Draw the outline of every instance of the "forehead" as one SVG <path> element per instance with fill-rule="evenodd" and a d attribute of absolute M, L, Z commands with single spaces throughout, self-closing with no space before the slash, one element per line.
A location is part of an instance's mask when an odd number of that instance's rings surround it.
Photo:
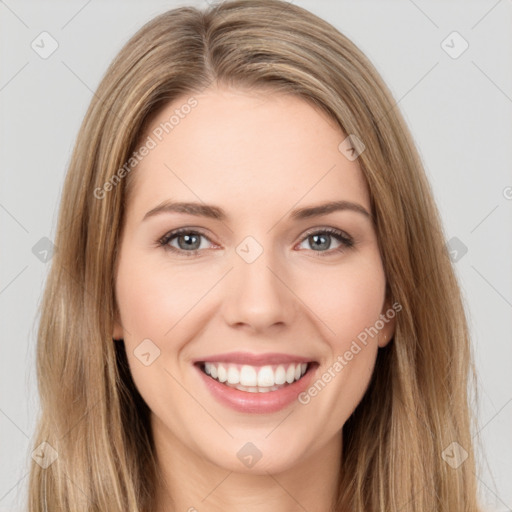
<path fill-rule="evenodd" d="M 268 91 L 249 91 L 216 87 L 197 94 L 183 95 L 165 106 L 153 119 L 142 142 L 150 142 L 152 148 L 133 171 L 133 208 L 140 210 L 169 199 L 199 201 L 226 205 L 225 209 L 239 213 L 245 210 L 252 214 L 264 207 L 290 208 L 298 202 L 309 204 L 318 200 L 353 200 L 370 209 L 370 200 L 366 184 L 357 160 L 351 162 L 337 147 L 346 137 L 339 126 L 324 112 L 299 97 Z"/>

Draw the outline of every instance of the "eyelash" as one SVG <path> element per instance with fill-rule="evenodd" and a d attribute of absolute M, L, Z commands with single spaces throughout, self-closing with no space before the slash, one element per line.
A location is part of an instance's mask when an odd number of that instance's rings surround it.
<path fill-rule="evenodd" d="M 333 237 L 342 244 L 341 246 L 335 249 L 331 249 L 326 251 L 313 251 L 320 257 L 333 255 L 333 253 L 342 253 L 347 249 L 353 248 L 355 244 L 353 239 L 341 231 L 333 228 L 322 228 L 306 233 L 300 243 L 304 242 L 308 238 L 314 235 L 327 234 Z M 188 228 L 181 228 L 168 233 L 158 240 L 158 245 L 169 251 L 188 257 L 197 255 L 202 249 L 197 249 L 189 251 L 178 249 L 169 245 L 170 241 L 181 234 L 185 234 L 201 236 L 209 240 L 207 236 L 199 231 Z"/>

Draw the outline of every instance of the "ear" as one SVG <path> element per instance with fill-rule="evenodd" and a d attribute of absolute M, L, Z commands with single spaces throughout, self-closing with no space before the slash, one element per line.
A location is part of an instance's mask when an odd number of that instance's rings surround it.
<path fill-rule="evenodd" d="M 396 316 L 401 309 L 401 305 L 395 302 L 395 307 L 393 307 L 391 297 L 389 295 L 384 304 L 381 314 L 380 319 L 384 325 L 379 332 L 378 340 L 378 344 L 379 348 L 385 347 L 389 343 L 393 337 L 395 332 L 396 322 Z"/>

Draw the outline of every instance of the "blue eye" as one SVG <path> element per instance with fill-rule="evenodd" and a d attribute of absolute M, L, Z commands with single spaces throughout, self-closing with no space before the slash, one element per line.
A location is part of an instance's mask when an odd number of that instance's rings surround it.
<path fill-rule="evenodd" d="M 201 237 L 207 239 L 207 237 L 199 232 L 185 228 L 181 228 L 165 235 L 159 240 L 159 244 L 172 251 L 172 252 L 185 253 L 187 256 L 194 255 L 201 249 Z M 178 242 L 178 248 L 169 244 L 176 239 Z"/>
<path fill-rule="evenodd" d="M 311 247 L 316 247 L 321 250 L 313 250 L 320 256 L 332 255 L 333 251 L 335 253 L 345 252 L 343 251 L 351 248 L 355 245 L 353 239 L 339 230 L 331 228 L 325 228 L 321 230 L 314 231 L 306 235 L 306 237 L 302 243 L 308 241 Z M 329 250 L 331 247 L 331 241 L 332 237 L 340 243 L 339 247 Z"/>
<path fill-rule="evenodd" d="M 306 234 L 300 243 L 309 242 L 310 247 L 317 247 L 311 250 L 319 256 L 328 256 L 334 253 L 340 253 L 355 246 L 352 238 L 341 231 L 331 228 L 323 228 Z M 201 239 L 210 240 L 205 235 L 198 231 L 193 230 L 189 228 L 181 228 L 170 232 L 165 235 L 158 241 L 158 245 L 163 247 L 167 250 L 182 255 L 191 256 L 197 255 L 205 247 L 201 247 Z M 339 247 L 331 249 L 331 239 L 334 238 L 340 243 Z M 170 244 L 176 240 L 178 247 Z"/>

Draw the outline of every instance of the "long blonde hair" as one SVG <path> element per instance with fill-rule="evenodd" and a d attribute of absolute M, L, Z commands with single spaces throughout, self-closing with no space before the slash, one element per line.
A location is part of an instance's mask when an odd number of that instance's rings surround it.
<path fill-rule="evenodd" d="M 92 100 L 80 130 L 63 189 L 53 258 L 42 304 L 37 349 L 37 368 L 41 411 L 33 448 L 46 441 L 59 457 L 45 469 L 34 461 L 30 469 L 29 512 L 66 511 L 151 512 L 158 471 L 146 406 L 133 384 L 122 342 L 112 341 L 113 321 L 117 310 L 114 289 L 115 267 L 127 189 L 135 170 L 113 183 L 113 177 L 129 159 L 154 115 L 173 98 L 205 89 L 213 83 L 293 94 L 326 111 L 346 134 L 355 134 L 367 147 L 358 158 L 370 192 L 389 296 L 402 305 L 393 340 L 379 352 L 374 374 L 364 398 L 344 426 L 339 495 L 335 511 L 371 512 L 396 510 L 422 512 L 477 511 L 475 466 L 470 433 L 471 419 L 467 387 L 472 368 L 467 322 L 458 285 L 445 245 L 441 221 L 414 142 L 388 88 L 363 53 L 334 27 L 298 6 L 278 0 L 238 0 L 211 6 L 205 12 L 189 7 L 170 10 L 151 20 L 130 39 L 109 67 Z M 442 454 L 452 444 L 468 457 L 456 468 L 446 462 Z"/>

